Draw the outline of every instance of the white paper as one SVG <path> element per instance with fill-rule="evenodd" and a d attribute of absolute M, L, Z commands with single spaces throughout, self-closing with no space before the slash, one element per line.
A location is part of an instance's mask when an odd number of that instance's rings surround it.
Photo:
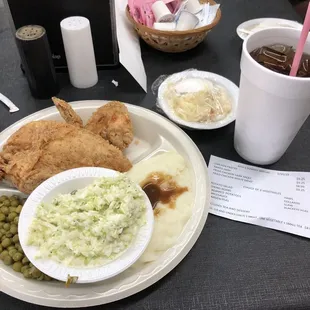
<path fill-rule="evenodd" d="M 220 6 L 220 4 L 215 4 L 217 5 L 211 5 L 208 13 L 208 19 L 207 17 L 206 23 L 207 25 L 211 24 L 214 20 L 216 16 L 218 10 Z"/>
<path fill-rule="evenodd" d="M 195 27 L 197 28 L 209 25 L 210 24 L 213 22 L 216 16 L 218 10 L 221 4 L 211 5 L 208 3 L 206 4 L 204 4 L 203 7 L 202 11 L 196 15 L 200 21 L 200 23 Z"/>
<path fill-rule="evenodd" d="M 145 70 L 143 62 L 141 56 L 140 44 L 138 36 L 133 27 L 127 19 L 126 12 L 127 0 L 119 0 L 115 1 L 114 0 L 115 6 L 116 24 L 117 38 L 119 49 L 119 58 L 121 63 L 139 84 L 146 93 L 147 91 L 147 79 Z"/>
<path fill-rule="evenodd" d="M 266 227 L 310 238 L 310 172 L 291 172 L 270 170 L 243 164 L 212 156 L 209 163 L 209 170 L 211 182 L 211 206 L 210 213 L 234 220 Z"/>

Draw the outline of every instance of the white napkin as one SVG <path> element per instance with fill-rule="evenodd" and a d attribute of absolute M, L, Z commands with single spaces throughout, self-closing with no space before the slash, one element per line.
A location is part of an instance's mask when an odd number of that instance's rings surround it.
<path fill-rule="evenodd" d="M 119 58 L 121 63 L 139 84 L 146 93 L 147 91 L 147 78 L 143 62 L 141 56 L 141 54 L 139 38 L 133 27 L 127 19 L 126 12 L 127 0 L 119 0 L 115 1 L 114 0 L 115 6 L 116 24 L 117 38 L 119 49 Z"/>
<path fill-rule="evenodd" d="M 200 23 L 195 27 L 197 28 L 209 25 L 210 24 L 213 22 L 216 16 L 218 10 L 221 4 L 211 5 L 208 3 L 203 5 L 203 10 L 199 13 L 197 15 L 198 19 L 199 17 Z"/>

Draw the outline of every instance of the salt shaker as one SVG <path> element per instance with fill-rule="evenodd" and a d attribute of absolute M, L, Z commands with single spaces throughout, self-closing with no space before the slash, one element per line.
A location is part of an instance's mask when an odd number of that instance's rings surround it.
<path fill-rule="evenodd" d="M 98 75 L 97 73 L 95 56 L 91 31 L 90 23 L 87 18 L 79 16 L 72 17 L 69 17 L 61 21 L 60 25 L 68 68 L 71 83 L 74 87 L 81 88 L 86 88 L 94 86 L 98 81 Z"/>

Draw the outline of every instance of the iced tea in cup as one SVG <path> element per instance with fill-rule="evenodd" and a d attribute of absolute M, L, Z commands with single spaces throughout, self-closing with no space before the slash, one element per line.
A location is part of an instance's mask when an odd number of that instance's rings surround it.
<path fill-rule="evenodd" d="M 300 35 L 301 31 L 296 29 L 273 28 L 257 32 L 247 37 L 243 44 L 241 63 L 241 73 L 238 108 L 237 112 L 236 121 L 234 143 L 235 148 L 239 155 L 251 163 L 262 165 L 272 164 L 281 158 L 298 132 L 310 113 L 310 77 L 291 77 L 285 74 L 288 70 L 284 70 L 287 65 L 283 61 L 283 67 L 273 67 L 273 60 L 259 63 L 249 54 L 258 48 L 279 45 L 296 48 Z M 310 54 L 310 35 L 304 47 L 304 53 Z M 298 75 L 304 75 L 305 71 L 310 70 L 310 62 L 305 61 L 303 71 Z M 271 50 L 270 58 L 280 56 Z"/>

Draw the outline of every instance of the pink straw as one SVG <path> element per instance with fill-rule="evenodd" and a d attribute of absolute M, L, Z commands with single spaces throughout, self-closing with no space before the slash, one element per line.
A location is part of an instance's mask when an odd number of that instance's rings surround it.
<path fill-rule="evenodd" d="M 293 61 L 292 66 L 290 73 L 290 76 L 296 76 L 297 73 L 299 68 L 300 62 L 302 57 L 305 44 L 309 33 L 310 27 L 310 1 L 309 3 L 306 15 L 304 22 L 303 27 L 300 38 L 298 44 Z"/>

